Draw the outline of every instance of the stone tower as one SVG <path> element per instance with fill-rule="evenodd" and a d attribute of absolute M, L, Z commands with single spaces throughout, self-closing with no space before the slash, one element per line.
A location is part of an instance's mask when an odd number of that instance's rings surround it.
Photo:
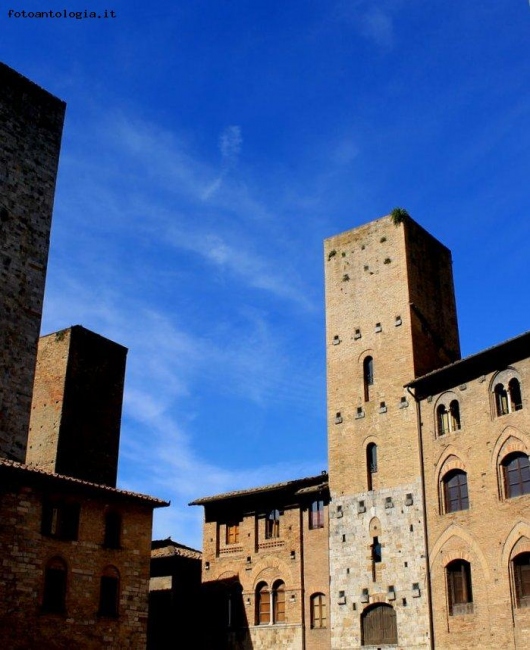
<path fill-rule="evenodd" d="M 65 107 L 64 103 L 5 65 L 0 63 L 0 457 L 23 462 L 25 457 L 36 354 L 40 327 L 54 195 Z"/>
<path fill-rule="evenodd" d="M 118 344 L 78 325 L 40 338 L 39 342 L 26 463 L 44 470 L 114 487 L 116 486 L 124 381 L 127 349 Z"/>
<path fill-rule="evenodd" d="M 399 647 L 428 648 L 431 642 L 426 567 L 425 523 L 416 409 L 404 385 L 413 378 L 459 359 L 460 353 L 450 251 L 408 217 L 397 223 L 388 216 L 325 240 L 325 252 L 329 480 L 332 502 L 330 508 L 330 605 L 332 624 L 332 646 L 334 650 L 399 642 Z"/>

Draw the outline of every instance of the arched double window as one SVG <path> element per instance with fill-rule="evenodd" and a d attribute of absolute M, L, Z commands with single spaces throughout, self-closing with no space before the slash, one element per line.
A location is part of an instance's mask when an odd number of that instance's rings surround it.
<path fill-rule="evenodd" d="M 523 452 L 515 452 L 506 456 L 503 460 L 501 464 L 504 487 L 504 494 L 505 498 L 512 498 L 526 494 L 530 494 L 530 465 L 529 456 Z"/>
<path fill-rule="evenodd" d="M 460 415 L 460 406 L 458 400 L 450 393 L 444 395 L 441 399 L 436 408 L 436 423 L 437 435 L 440 436 L 460 430 L 461 426 Z"/>
<path fill-rule="evenodd" d="M 61 557 L 54 557 L 47 562 L 44 572 L 44 581 L 42 603 L 42 610 L 51 613 L 65 613 L 66 609 L 67 570 L 67 565 Z"/>
<path fill-rule="evenodd" d="M 493 392 L 495 407 L 495 415 L 502 416 L 522 409 L 523 405 L 522 400 L 521 383 L 517 372 L 513 369 L 508 369 L 499 373 L 495 378 L 493 384 Z"/>
<path fill-rule="evenodd" d="M 256 589 L 256 625 L 262 625 L 284 623 L 286 619 L 285 610 L 285 586 L 282 580 L 278 580 L 273 585 L 271 590 L 265 582 L 259 583 Z"/>
<path fill-rule="evenodd" d="M 446 474 L 442 479 L 444 512 L 449 513 L 469 509 L 469 501 L 467 479 L 467 473 L 459 469 L 454 469 Z"/>

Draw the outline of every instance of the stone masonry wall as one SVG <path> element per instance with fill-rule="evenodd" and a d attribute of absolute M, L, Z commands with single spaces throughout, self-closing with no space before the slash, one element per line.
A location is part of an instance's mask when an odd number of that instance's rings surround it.
<path fill-rule="evenodd" d="M 65 104 L 3 64 L 0 65 L 0 378 L 0 456 L 23 462 L 25 455 L 37 344 L 40 328 L 54 193 L 65 108 Z"/>
<path fill-rule="evenodd" d="M 445 287 L 451 279 L 450 252 L 410 219 L 395 225 L 389 216 L 328 239 L 325 243 L 329 474 L 331 497 L 330 543 L 332 648 L 344 650 L 361 647 L 361 615 L 364 607 L 375 602 L 389 602 L 396 612 L 399 648 L 428 647 L 430 636 L 426 575 L 426 551 L 417 420 L 413 399 L 403 387 L 418 371 L 437 368 L 447 362 L 446 348 L 455 348 L 459 333 L 453 329 L 440 333 L 439 318 L 432 320 L 438 309 L 429 303 L 440 298 L 430 288 L 440 283 L 440 277 L 426 277 L 426 272 L 436 275 L 442 263 Z M 370 579 L 367 575 L 366 558 L 376 537 L 382 545 L 383 559 Z M 439 265 L 418 263 L 425 251 L 436 254 Z M 455 326 L 454 299 L 443 306 L 450 312 L 447 321 Z M 365 375 L 365 359 L 372 360 L 373 373 L 369 381 Z M 369 588 L 368 603 L 360 603 L 360 593 Z M 387 596 L 388 586 L 393 586 L 395 597 L 390 603 Z M 367 459 L 371 445 L 376 445 L 376 458 Z M 358 505 L 361 500 L 368 514 L 358 514 Z M 420 595 L 411 598 L 412 584 L 416 584 Z M 387 499 L 391 499 L 394 507 L 386 509 Z M 416 311 L 411 307 L 412 295 L 416 303 Z M 405 506 L 406 499 L 412 500 L 413 506 Z M 420 327 L 418 312 L 425 321 Z M 339 507 L 343 507 L 342 518 L 338 515 Z"/>

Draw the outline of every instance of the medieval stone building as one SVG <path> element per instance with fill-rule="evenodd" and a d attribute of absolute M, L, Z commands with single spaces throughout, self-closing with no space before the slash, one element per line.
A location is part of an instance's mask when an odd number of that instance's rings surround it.
<path fill-rule="evenodd" d="M 326 307 L 329 497 L 327 538 L 312 546 L 308 535 L 301 535 L 296 552 L 302 554 L 307 565 L 316 566 L 328 555 L 329 589 L 322 588 L 322 610 L 327 611 L 320 648 L 347 650 L 366 648 L 527 648 L 530 629 L 530 426 L 528 392 L 530 377 L 529 333 L 461 360 L 450 251 L 405 214 L 396 213 L 325 240 L 324 250 Z M 286 609 L 281 618 L 260 613 L 260 585 L 271 582 L 260 575 L 264 567 L 248 572 L 246 554 L 253 563 L 258 556 L 242 546 L 229 547 L 233 499 L 222 495 L 195 501 L 205 506 L 203 584 L 211 588 L 229 575 L 244 591 L 246 637 L 239 628 L 242 620 L 225 622 L 232 633 L 225 647 L 248 649 L 282 647 L 298 650 L 311 647 L 311 633 L 322 621 L 312 614 L 312 590 L 300 591 L 300 609 Z M 273 503 L 259 504 L 259 490 L 244 492 L 246 517 L 233 520 L 248 522 L 249 538 L 253 540 Z M 296 636 L 287 631 L 293 626 L 303 627 Z M 246 645 L 236 642 L 238 630 Z"/>
<path fill-rule="evenodd" d="M 116 489 L 116 480 L 126 349 L 79 326 L 44 337 L 38 345 L 55 183 L 65 104 L 3 64 L 0 68 L 0 537 L 0 639 L 9 650 L 32 648 L 120 649 L 139 650 L 146 647 L 152 519 L 154 509 L 169 504 L 156 498 Z"/>

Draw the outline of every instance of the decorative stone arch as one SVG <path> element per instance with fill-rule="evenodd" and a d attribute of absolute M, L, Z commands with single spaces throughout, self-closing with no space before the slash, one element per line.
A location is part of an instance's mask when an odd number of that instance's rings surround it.
<path fill-rule="evenodd" d="M 435 466 L 435 482 L 438 498 L 438 510 L 440 513 L 444 512 L 444 493 L 443 479 L 451 470 L 460 470 L 467 473 L 466 468 L 467 463 L 461 456 L 460 452 L 452 445 L 449 445 L 442 453 Z"/>
<path fill-rule="evenodd" d="M 373 517 L 369 523 L 369 534 L 371 538 L 380 536 L 382 530 L 380 521 L 378 517 Z"/>
<path fill-rule="evenodd" d="M 367 356 L 374 356 L 374 352 L 375 352 L 374 348 L 366 348 L 359 353 L 357 359 L 358 364 L 362 369 L 362 365 L 364 360 Z"/>
<path fill-rule="evenodd" d="M 270 585 L 279 580 L 289 585 L 293 585 L 295 583 L 290 565 L 278 558 L 272 557 L 267 557 L 258 561 L 250 574 L 248 581 L 251 590 L 255 590 L 258 583 L 263 581 Z"/>
<path fill-rule="evenodd" d="M 504 479 L 502 467 L 502 461 L 510 454 L 516 452 L 524 453 L 530 456 L 530 438 L 525 434 L 512 426 L 507 426 L 502 432 L 497 439 L 491 456 L 492 470 L 496 474 L 497 481 L 498 495 L 501 500 L 505 500 Z"/>
<path fill-rule="evenodd" d="M 522 553 L 530 553 L 530 524 L 520 521 L 512 529 L 506 539 L 502 552 L 501 566 L 506 570 L 508 577 L 512 609 L 517 609 L 518 603 L 514 559 Z"/>
<path fill-rule="evenodd" d="M 456 559 L 463 559 L 472 564 L 477 560 L 481 568 L 486 581 L 491 581 L 491 574 L 487 560 L 479 545 L 473 536 L 463 528 L 453 524 L 446 529 L 439 537 L 432 548 L 430 563 L 431 571 L 435 568 L 436 564 L 444 569 L 452 561 Z M 461 543 L 455 548 L 447 548 L 456 541 Z"/>
<path fill-rule="evenodd" d="M 520 521 L 515 524 L 506 538 L 502 548 L 501 561 L 501 566 L 507 568 L 510 562 L 514 556 L 522 552 L 530 552 L 530 524 L 524 521 Z"/>

